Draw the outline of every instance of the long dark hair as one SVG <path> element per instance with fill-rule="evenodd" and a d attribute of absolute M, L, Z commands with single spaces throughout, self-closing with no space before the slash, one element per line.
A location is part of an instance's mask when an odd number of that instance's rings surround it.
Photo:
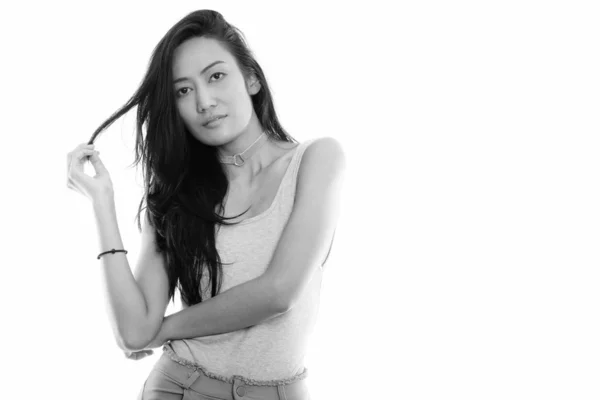
<path fill-rule="evenodd" d="M 189 14 L 174 25 L 154 48 L 144 79 L 135 93 L 127 103 L 97 128 L 88 144 L 92 144 L 99 134 L 132 108 L 137 106 L 135 167 L 143 160 L 144 193 L 135 218 L 141 233 L 140 215 L 145 200 L 147 204 L 146 216 L 156 232 L 157 251 L 163 255 L 169 281 L 169 299 L 174 300 L 175 287 L 179 284 L 182 300 L 190 306 L 202 302 L 201 279 L 206 265 L 211 292 L 213 297 L 220 291 L 223 276 L 222 265 L 215 243 L 215 224 L 235 225 L 225 220 L 237 218 L 249 211 L 230 218 L 225 218 L 215 212 L 217 206 L 223 212 L 223 203 L 229 184 L 223 165 L 219 161 L 216 147 L 205 145 L 193 137 L 185 126 L 176 107 L 175 93 L 172 88 L 172 62 L 174 50 L 183 42 L 193 37 L 208 37 L 218 40 L 232 54 L 245 79 L 254 73 L 260 82 L 260 91 L 251 97 L 254 110 L 269 139 L 297 143 L 283 128 L 277 118 L 270 90 L 263 72 L 247 44 L 244 35 L 239 29 L 227 22 L 219 12 L 208 10 L 199 10 Z M 145 123 L 146 133 L 145 140 L 142 129 Z"/>

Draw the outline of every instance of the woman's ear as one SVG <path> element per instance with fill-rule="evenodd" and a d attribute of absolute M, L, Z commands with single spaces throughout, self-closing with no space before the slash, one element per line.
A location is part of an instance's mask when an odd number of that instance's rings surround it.
<path fill-rule="evenodd" d="M 261 84 L 259 80 L 257 79 L 255 75 L 252 75 L 247 83 L 247 90 L 250 95 L 254 95 L 259 92 L 261 88 Z"/>

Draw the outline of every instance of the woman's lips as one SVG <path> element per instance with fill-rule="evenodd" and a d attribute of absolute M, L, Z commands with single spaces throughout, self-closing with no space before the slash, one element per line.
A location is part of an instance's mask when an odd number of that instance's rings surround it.
<path fill-rule="evenodd" d="M 223 116 L 218 117 L 215 119 L 211 120 L 211 121 L 204 124 L 203 126 L 208 127 L 214 127 L 220 125 L 221 121 L 227 116 L 225 115 Z"/>

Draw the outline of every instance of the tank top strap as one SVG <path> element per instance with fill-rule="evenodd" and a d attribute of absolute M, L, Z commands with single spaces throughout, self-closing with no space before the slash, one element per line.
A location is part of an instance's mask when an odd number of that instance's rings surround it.
<path fill-rule="evenodd" d="M 294 154 L 291 161 L 290 160 L 290 165 L 284 178 L 285 182 L 284 181 L 286 195 L 290 195 L 294 196 L 295 192 L 296 185 L 298 172 L 302 157 L 307 147 L 318 138 L 313 138 L 304 141 L 300 143 L 294 151 Z"/>

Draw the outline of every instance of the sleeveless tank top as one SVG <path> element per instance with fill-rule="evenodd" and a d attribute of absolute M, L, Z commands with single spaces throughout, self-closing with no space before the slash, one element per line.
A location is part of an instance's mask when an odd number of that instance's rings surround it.
<path fill-rule="evenodd" d="M 203 370 L 209 376 L 228 382 L 235 376 L 245 377 L 256 383 L 286 383 L 305 378 L 307 374 L 304 361 L 307 345 L 317 319 L 320 300 L 323 264 L 294 306 L 287 312 L 256 325 L 232 332 L 188 339 L 173 340 L 164 347 L 174 359 Z M 293 157 L 287 168 L 271 206 L 262 213 L 231 226 L 216 225 L 216 246 L 223 264 L 223 279 L 221 292 L 262 275 L 266 270 L 293 208 L 296 189 L 297 176 L 302 156 L 308 145 L 317 139 L 311 139 L 300 143 L 295 147 Z M 207 282 L 207 273 L 202 278 L 203 300 L 211 297 Z"/>

